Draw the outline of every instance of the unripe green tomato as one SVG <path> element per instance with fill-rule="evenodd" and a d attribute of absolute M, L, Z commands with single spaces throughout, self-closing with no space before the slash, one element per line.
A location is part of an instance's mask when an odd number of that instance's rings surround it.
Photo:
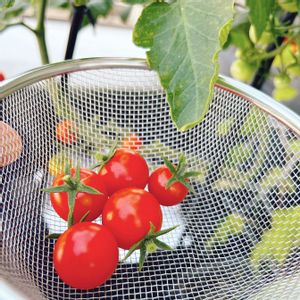
<path fill-rule="evenodd" d="M 234 78 L 241 81 L 249 82 L 252 78 L 256 70 L 256 67 L 241 59 L 236 59 L 232 64 L 230 68 L 230 72 L 233 78 Z"/>
<path fill-rule="evenodd" d="M 291 81 L 290 77 L 286 74 L 282 73 L 283 74 L 279 74 L 275 76 L 274 77 L 273 82 L 275 87 L 278 88 L 284 87 L 289 85 L 291 82 Z"/>
<path fill-rule="evenodd" d="M 274 89 L 272 94 L 273 98 L 279 101 L 287 101 L 291 100 L 297 96 L 298 92 L 294 87 L 290 86 L 283 86 L 285 87 L 276 88 Z"/>
<path fill-rule="evenodd" d="M 237 58 L 241 58 L 243 55 L 243 51 L 239 48 L 237 48 L 235 52 L 235 57 Z"/>
<path fill-rule="evenodd" d="M 253 25 L 251 25 L 249 31 L 249 37 L 251 41 L 255 44 L 264 46 L 269 44 L 275 41 L 274 40 L 272 33 L 268 32 L 269 31 L 264 31 L 261 36 L 259 40 L 257 40 L 257 38 L 255 28 Z"/>
<path fill-rule="evenodd" d="M 300 65 L 298 64 L 299 65 L 294 65 L 290 67 L 287 68 L 287 74 L 292 77 L 295 77 L 300 76 Z"/>
<path fill-rule="evenodd" d="M 290 47 L 291 46 L 287 46 L 282 52 L 280 57 L 280 55 L 276 55 L 273 62 L 273 66 L 276 67 L 280 68 L 281 66 L 281 60 L 284 66 L 287 66 L 293 64 L 296 62 L 295 58 L 292 53 Z"/>
<path fill-rule="evenodd" d="M 291 12 L 296 12 L 298 11 L 297 0 L 277 0 L 278 3 L 281 8 L 286 11 Z"/>

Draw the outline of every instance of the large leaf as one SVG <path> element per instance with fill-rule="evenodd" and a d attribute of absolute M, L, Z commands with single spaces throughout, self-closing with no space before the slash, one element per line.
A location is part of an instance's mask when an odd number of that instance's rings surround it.
<path fill-rule="evenodd" d="M 109 14 L 113 7 L 113 0 L 92 0 L 88 2 L 87 6 L 90 11 L 90 12 L 94 19 L 95 20 L 99 17 L 105 17 Z M 82 27 L 83 27 L 89 24 L 90 22 L 86 15 L 82 23 Z"/>
<path fill-rule="evenodd" d="M 271 13 L 274 8 L 275 0 L 247 0 L 247 4 L 250 10 L 250 17 L 251 21 L 255 28 L 257 40 L 260 38 L 268 23 L 269 19 Z"/>
<path fill-rule="evenodd" d="M 161 2 L 151 4 L 144 9 L 135 27 L 133 38 L 136 45 L 151 49 L 146 53 L 151 68 L 158 72 L 162 86 L 166 90 L 172 118 L 179 129 L 184 130 L 188 129 L 199 123 L 204 117 L 207 111 L 213 95 L 213 87 L 218 75 L 218 53 L 226 40 L 232 23 L 233 9 L 233 0 L 178 0 L 169 4 Z"/>

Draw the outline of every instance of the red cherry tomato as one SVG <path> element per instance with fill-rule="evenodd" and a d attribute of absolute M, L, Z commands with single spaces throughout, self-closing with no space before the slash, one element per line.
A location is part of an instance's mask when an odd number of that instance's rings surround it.
<path fill-rule="evenodd" d="M 0 81 L 4 81 L 5 79 L 5 77 L 3 73 L 1 71 L 0 74 Z"/>
<path fill-rule="evenodd" d="M 116 240 L 109 230 L 103 226 L 93 223 L 85 222 L 83 223 L 79 223 L 71 227 L 60 236 L 56 242 L 53 254 L 54 267 L 60 278 L 67 284 L 74 288 L 83 289 L 93 289 L 107 281 L 111 277 L 117 266 L 118 262 L 118 250 Z"/>
<path fill-rule="evenodd" d="M 78 192 L 75 199 L 74 214 L 74 223 L 78 223 L 83 216 L 89 211 L 86 221 L 91 221 L 97 218 L 101 213 L 103 209 L 104 205 L 107 200 L 107 192 L 105 186 L 102 181 L 99 175 L 89 169 L 81 168 L 80 173 L 81 182 L 86 185 L 94 188 L 103 194 L 99 194 L 101 195 L 90 194 L 83 192 Z M 53 207 L 59 216 L 65 220 L 67 220 L 69 211 L 68 200 L 68 196 L 67 192 L 53 193 L 53 191 L 50 195 L 51 202 Z M 63 178 L 66 174 L 62 173 L 54 179 L 52 186 L 55 187 L 64 184 Z M 75 175 L 75 169 L 71 168 L 71 175 Z"/>
<path fill-rule="evenodd" d="M 119 247 L 125 249 L 129 249 L 136 243 L 144 238 L 150 229 L 150 222 L 155 226 L 155 233 L 161 229 L 162 221 L 162 212 L 158 201 L 148 192 L 142 189 L 126 188 L 115 192 L 108 200 L 103 210 L 102 219 L 103 224 L 110 230 L 115 237 Z"/>
<path fill-rule="evenodd" d="M 167 190 L 166 185 L 172 175 L 171 171 L 165 166 L 161 166 L 154 171 L 151 175 L 149 179 L 148 188 L 150 193 L 154 195 L 161 205 L 170 206 L 175 205 L 179 203 L 185 198 L 189 191 L 182 183 L 178 182 L 173 183 Z"/>
<path fill-rule="evenodd" d="M 108 194 L 109 195 L 113 194 L 114 192 L 123 188 L 130 187 L 140 188 L 142 189 L 146 186 L 149 176 L 149 170 L 146 162 L 144 158 L 138 153 L 128 149 L 117 149 L 115 153 L 111 159 L 101 168 L 99 174 L 106 186 Z"/>
<path fill-rule="evenodd" d="M 64 120 L 57 124 L 56 131 L 56 139 L 65 144 L 72 144 L 76 142 L 77 138 L 76 134 L 76 130 L 75 126 L 73 122 L 69 120 Z"/>
<path fill-rule="evenodd" d="M 130 149 L 134 151 L 138 151 L 142 144 L 142 143 L 138 136 L 134 134 L 132 134 L 128 137 L 124 138 L 123 143 L 123 148 Z"/>

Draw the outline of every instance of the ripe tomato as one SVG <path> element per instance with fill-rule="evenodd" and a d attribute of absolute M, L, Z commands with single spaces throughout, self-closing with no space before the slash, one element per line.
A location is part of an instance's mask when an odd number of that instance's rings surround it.
<path fill-rule="evenodd" d="M 64 120 L 57 124 L 56 129 L 56 139 L 65 144 L 72 144 L 76 142 L 77 138 L 76 134 L 76 130 L 75 126 L 72 121 L 68 120 Z"/>
<path fill-rule="evenodd" d="M 67 284 L 74 288 L 83 289 L 93 289 L 107 281 L 111 277 L 117 266 L 118 262 L 118 249 L 116 241 L 114 237 L 108 229 L 101 225 L 88 222 L 79 223 L 71 227 L 62 234 L 56 242 L 53 254 L 53 260 L 55 269 L 61 279 Z"/>
<path fill-rule="evenodd" d="M 172 174 L 168 167 L 164 166 L 161 166 L 154 171 L 151 175 L 149 179 L 148 186 L 149 192 L 154 195 L 161 205 L 170 206 L 175 205 L 181 202 L 185 198 L 189 191 L 187 187 L 186 187 L 180 182 L 176 182 L 172 184 L 169 188 L 166 188 L 166 183 L 172 178 Z"/>
<path fill-rule="evenodd" d="M 144 238 L 150 230 L 150 222 L 155 226 L 155 233 L 161 229 L 162 221 L 162 212 L 158 201 L 148 192 L 142 189 L 126 188 L 116 192 L 107 201 L 103 210 L 102 219 L 103 224 L 112 232 L 116 239 L 118 246 L 124 249 L 129 249 L 136 243 Z"/>
<path fill-rule="evenodd" d="M 107 192 L 104 184 L 98 174 L 88 169 L 82 168 L 80 170 L 80 180 L 82 183 L 95 189 L 102 193 L 99 195 L 91 194 L 84 192 L 78 192 L 75 199 L 74 214 L 74 223 L 78 223 L 85 214 L 89 211 L 86 221 L 91 221 L 97 218 L 101 213 L 105 203 L 107 199 Z M 59 216 L 65 220 L 68 220 L 69 207 L 68 204 L 68 196 L 67 192 L 53 193 L 53 191 L 50 195 L 51 202 L 53 207 Z M 65 183 L 63 178 L 66 174 L 62 173 L 54 179 L 52 186 L 54 187 L 62 185 Z M 71 168 L 71 175 L 75 175 L 75 169 Z"/>
<path fill-rule="evenodd" d="M 146 186 L 149 176 L 149 170 L 146 162 L 144 158 L 138 153 L 128 149 L 117 149 L 114 154 L 112 158 L 101 168 L 99 174 L 106 186 L 108 194 L 109 195 L 113 194 L 114 192 L 123 188 L 130 187 L 140 188 L 142 189 Z"/>
<path fill-rule="evenodd" d="M 132 134 L 128 137 L 124 138 L 122 144 L 123 142 L 123 148 L 130 149 L 134 151 L 138 151 L 142 144 L 142 143 L 138 136 L 134 134 Z"/>

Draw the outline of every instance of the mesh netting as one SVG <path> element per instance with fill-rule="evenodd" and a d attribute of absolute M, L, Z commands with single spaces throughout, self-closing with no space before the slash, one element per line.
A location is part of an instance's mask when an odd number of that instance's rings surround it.
<path fill-rule="evenodd" d="M 0 268 L 0 275 L 24 292 L 31 299 L 209 299 L 297 299 L 300 291 L 299 279 L 300 213 L 299 167 L 300 141 L 288 128 L 247 101 L 241 96 L 219 85 L 215 87 L 214 99 L 204 122 L 185 133 L 178 132 L 171 121 L 165 95 L 154 72 L 124 68 L 82 71 L 43 80 L 13 93 L 2 100 L 3 118 L 22 136 L 23 150 L 20 158 L 2 170 L 2 236 Z M 49 233 L 62 232 L 66 229 L 66 223 L 59 218 L 50 205 L 49 195 L 41 192 L 41 188 L 51 185 L 53 178 L 49 173 L 54 156 L 70 159 L 75 163 L 78 158 L 87 168 L 97 162 L 94 158 L 96 152 L 107 151 L 117 135 L 121 139 L 131 133 L 136 133 L 144 143 L 139 152 L 146 158 L 151 170 L 162 164 L 162 157 L 166 157 L 176 163 L 180 153 L 185 153 L 191 168 L 203 174 L 192 182 L 194 190 L 179 206 L 163 208 L 163 228 L 180 225 L 176 230 L 168 234 L 162 239 L 173 247 L 173 251 L 158 251 L 148 256 L 142 272 L 137 272 L 138 252 L 127 261 L 120 263 L 112 278 L 105 285 L 90 291 L 81 291 L 68 287 L 57 276 L 53 268 L 52 257 L 54 241 L 44 239 Z M 57 123 L 66 119 L 71 120 L 77 129 L 77 141 L 73 146 L 64 145 L 56 140 L 55 128 Z M 120 259 L 124 257 L 126 251 L 120 250 Z"/>

